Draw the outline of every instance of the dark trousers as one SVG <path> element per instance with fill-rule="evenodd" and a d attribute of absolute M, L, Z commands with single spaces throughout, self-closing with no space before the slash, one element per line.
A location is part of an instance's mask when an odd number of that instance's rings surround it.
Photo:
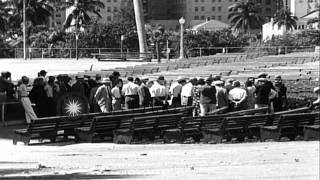
<path fill-rule="evenodd" d="M 153 100 L 153 104 L 152 102 L 153 106 L 165 106 L 165 103 L 164 105 L 163 100 L 165 100 L 165 97 L 159 97 L 155 98 L 154 96 Z"/>
<path fill-rule="evenodd" d="M 129 96 L 125 96 L 125 107 L 126 109 L 130 109 L 139 108 L 139 96 L 137 95 L 127 95 Z"/>
<path fill-rule="evenodd" d="M 179 97 L 173 97 L 172 100 L 172 105 L 170 106 L 175 107 L 180 107 L 181 105 L 181 96 L 177 96 Z"/>

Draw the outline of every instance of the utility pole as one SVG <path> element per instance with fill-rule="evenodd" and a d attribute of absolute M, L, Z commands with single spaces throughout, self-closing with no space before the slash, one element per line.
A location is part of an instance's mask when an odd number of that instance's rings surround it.
<path fill-rule="evenodd" d="M 27 58 L 26 43 L 26 0 L 23 0 L 23 57 L 25 61 Z"/>
<path fill-rule="evenodd" d="M 136 24 L 137 28 L 137 32 L 139 41 L 139 47 L 140 57 L 141 59 L 145 59 L 146 57 L 146 49 L 147 51 L 146 42 L 146 37 L 144 24 L 144 18 L 142 2 L 141 0 L 133 0 L 134 9 L 135 15 Z"/>

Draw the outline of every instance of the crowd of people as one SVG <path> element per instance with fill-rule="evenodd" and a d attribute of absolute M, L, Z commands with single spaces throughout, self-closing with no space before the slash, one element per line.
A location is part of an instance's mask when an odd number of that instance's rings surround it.
<path fill-rule="evenodd" d="M 25 110 L 26 118 L 27 122 L 38 117 L 56 116 L 56 105 L 59 99 L 65 94 L 69 92 L 76 93 L 87 98 L 90 106 L 90 112 L 109 112 L 124 109 L 129 109 L 154 106 L 176 107 L 185 106 L 194 106 L 193 116 L 204 116 L 217 109 L 224 107 L 228 107 L 229 111 L 233 111 L 265 107 L 269 107 L 271 112 L 286 110 L 288 105 L 287 96 L 287 89 L 282 80 L 281 76 L 276 76 L 273 80 L 265 73 L 261 73 L 256 77 L 250 77 L 244 82 L 233 79 L 222 80 L 221 76 L 209 76 L 205 78 L 187 78 L 179 76 L 176 80 L 170 82 L 166 81 L 164 76 L 160 76 L 154 80 L 145 77 L 129 77 L 125 80 L 121 80 L 119 72 L 115 71 L 108 77 L 102 77 L 98 73 L 95 78 L 79 75 L 72 79 L 68 75 L 48 76 L 46 70 L 41 70 L 33 81 L 32 86 L 29 86 L 29 78 L 24 75 L 15 87 L 11 81 L 11 74 L 8 72 L 1 73 L 0 82 L 0 92 L 9 99 L 16 97 L 20 100 Z M 320 101 L 320 89 L 315 87 L 315 91 L 318 95 L 318 100 L 314 102 Z M 34 109 L 31 104 L 35 104 Z"/>

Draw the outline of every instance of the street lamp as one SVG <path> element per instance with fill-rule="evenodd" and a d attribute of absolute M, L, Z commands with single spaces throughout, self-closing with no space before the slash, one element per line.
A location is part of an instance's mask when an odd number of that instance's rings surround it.
<path fill-rule="evenodd" d="M 184 50 L 183 43 L 184 45 L 183 41 L 184 27 L 185 20 L 182 16 L 179 20 L 181 32 L 180 33 L 180 55 L 179 59 L 183 59 L 184 55 Z"/>
<path fill-rule="evenodd" d="M 26 44 L 26 1 L 23 1 L 23 57 L 25 61 L 27 59 Z"/>

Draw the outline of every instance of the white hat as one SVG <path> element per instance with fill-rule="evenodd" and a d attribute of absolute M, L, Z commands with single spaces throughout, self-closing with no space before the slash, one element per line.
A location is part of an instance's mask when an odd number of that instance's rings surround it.
<path fill-rule="evenodd" d="M 177 81 L 181 81 L 186 79 L 182 76 L 178 76 L 177 79 Z"/>
<path fill-rule="evenodd" d="M 99 82 L 102 83 L 106 83 L 110 82 L 109 78 L 103 77 L 105 78 L 101 78 L 103 79 Z"/>
<path fill-rule="evenodd" d="M 219 80 L 218 81 L 214 81 L 213 84 L 216 85 L 223 85 L 225 83 L 223 81 Z"/>
<path fill-rule="evenodd" d="M 313 93 L 319 93 L 320 91 L 320 87 L 315 87 L 313 91 L 315 92 Z"/>
<path fill-rule="evenodd" d="M 149 77 L 145 76 L 144 76 L 139 79 L 143 80 L 149 80 Z"/>

